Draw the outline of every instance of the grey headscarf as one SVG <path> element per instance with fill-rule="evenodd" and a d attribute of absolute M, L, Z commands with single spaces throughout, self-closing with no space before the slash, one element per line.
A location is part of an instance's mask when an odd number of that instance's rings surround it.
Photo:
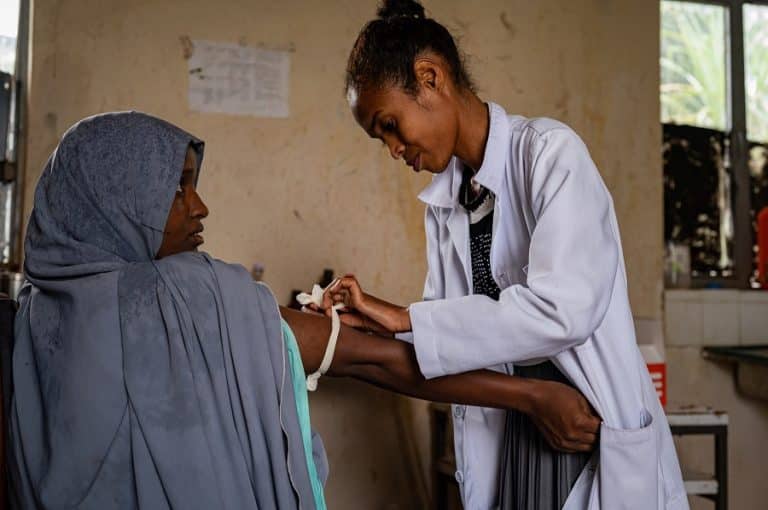
<path fill-rule="evenodd" d="M 244 268 L 226 264 L 201 253 L 185 253 L 154 261 L 162 240 L 164 227 L 190 144 L 196 150 L 199 168 L 204 143 L 180 129 L 154 117 L 131 111 L 94 116 L 78 123 L 67 132 L 49 160 L 38 184 L 26 240 L 25 272 L 30 283 L 22 290 L 16 324 L 13 370 L 15 392 L 11 412 L 11 474 L 16 503 L 24 508 L 274 509 L 315 508 L 290 378 L 286 374 L 286 359 L 277 304 L 268 288 L 253 283 Z"/>

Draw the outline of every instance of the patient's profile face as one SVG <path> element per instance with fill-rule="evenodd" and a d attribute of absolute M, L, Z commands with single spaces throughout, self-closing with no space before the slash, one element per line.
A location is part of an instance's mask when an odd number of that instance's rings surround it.
<path fill-rule="evenodd" d="M 195 150 L 190 146 L 187 151 L 183 172 L 168 215 L 162 243 L 157 255 L 157 259 L 187 251 L 196 251 L 199 245 L 203 244 L 204 240 L 201 234 L 203 230 L 202 220 L 208 215 L 209 211 L 196 191 L 197 165 Z"/>

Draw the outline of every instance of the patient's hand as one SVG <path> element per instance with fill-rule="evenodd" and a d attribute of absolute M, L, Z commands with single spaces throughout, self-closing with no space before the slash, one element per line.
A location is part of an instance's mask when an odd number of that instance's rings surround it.
<path fill-rule="evenodd" d="M 322 309 L 326 314 L 330 314 L 330 309 L 334 304 L 343 303 L 346 307 L 339 310 L 341 321 L 349 326 L 382 334 L 391 334 L 411 330 L 410 318 L 407 308 L 390 303 L 363 292 L 358 281 L 354 275 L 348 274 L 335 282 L 324 294 Z"/>
<path fill-rule="evenodd" d="M 530 417 L 550 445 L 557 450 L 568 452 L 586 452 L 592 450 L 596 442 L 601 420 L 596 415 L 584 397 L 575 389 L 560 383 L 549 381 L 529 379 L 535 381 L 533 402 Z"/>

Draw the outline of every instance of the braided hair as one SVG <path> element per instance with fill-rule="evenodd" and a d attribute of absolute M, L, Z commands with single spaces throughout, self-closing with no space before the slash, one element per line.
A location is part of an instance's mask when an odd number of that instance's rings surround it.
<path fill-rule="evenodd" d="M 451 34 L 443 25 L 432 19 L 426 17 L 423 6 L 415 0 L 384 0 L 377 12 L 377 18 L 367 23 L 360 32 L 348 59 L 345 91 L 352 89 L 359 91 L 365 88 L 382 88 L 390 86 L 399 86 L 409 93 L 416 94 L 418 86 L 413 64 L 416 58 L 425 53 L 429 52 L 440 56 L 450 68 L 450 75 L 455 85 L 461 90 L 476 91 L 473 82 L 465 67 L 464 60 Z"/>

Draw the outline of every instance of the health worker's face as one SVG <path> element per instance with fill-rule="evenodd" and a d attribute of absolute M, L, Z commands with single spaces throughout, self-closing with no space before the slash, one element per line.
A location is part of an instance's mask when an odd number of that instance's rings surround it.
<path fill-rule="evenodd" d="M 434 173 L 440 173 L 446 168 L 453 154 L 458 134 L 458 127 L 454 110 L 448 101 L 432 88 L 420 86 L 417 95 L 410 94 L 399 87 L 389 87 L 357 91 L 351 88 L 348 92 L 348 100 L 357 122 L 371 138 L 379 139 L 387 146 L 393 158 L 402 160 L 416 172 L 423 171 Z"/>

